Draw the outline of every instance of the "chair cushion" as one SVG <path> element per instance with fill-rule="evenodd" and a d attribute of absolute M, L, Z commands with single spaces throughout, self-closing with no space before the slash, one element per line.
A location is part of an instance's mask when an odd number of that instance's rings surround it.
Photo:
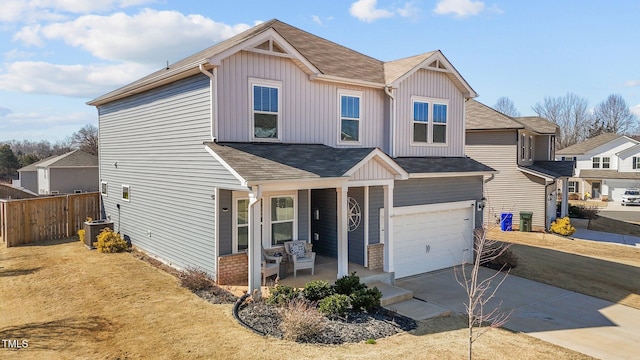
<path fill-rule="evenodd" d="M 292 256 L 295 256 L 297 259 L 304 258 L 306 250 L 306 248 L 304 242 L 294 242 L 289 245 L 289 250 Z"/>
<path fill-rule="evenodd" d="M 313 259 L 311 257 L 307 257 L 303 256 L 302 257 L 298 256 L 297 258 L 297 262 L 311 262 Z"/>

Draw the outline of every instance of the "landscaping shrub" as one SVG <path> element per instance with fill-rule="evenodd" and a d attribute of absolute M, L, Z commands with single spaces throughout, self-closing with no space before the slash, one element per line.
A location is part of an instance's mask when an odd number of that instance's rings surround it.
<path fill-rule="evenodd" d="M 311 301 L 316 302 L 333 294 L 333 290 L 327 281 L 319 280 L 315 280 L 317 281 L 312 281 L 306 284 L 303 290 L 303 295 L 307 300 Z"/>
<path fill-rule="evenodd" d="M 365 310 L 370 311 L 380 306 L 380 300 L 383 294 L 376 287 L 372 288 L 361 289 L 357 291 L 350 295 L 352 310 L 359 311 Z"/>
<path fill-rule="evenodd" d="M 270 289 L 270 297 L 265 301 L 270 304 L 284 305 L 295 299 L 299 297 L 301 291 L 296 288 L 290 286 L 278 284 Z"/>
<path fill-rule="evenodd" d="M 569 206 L 568 213 L 569 217 L 573 218 L 592 219 L 596 218 L 600 208 L 593 206 L 589 207 L 582 205 L 573 205 Z"/>
<path fill-rule="evenodd" d="M 580 200 L 580 194 L 576 193 L 569 193 L 568 196 L 568 200 Z"/>
<path fill-rule="evenodd" d="M 124 251 L 128 248 L 127 244 L 118 233 L 115 233 L 112 229 L 108 228 L 104 228 L 98 236 L 97 246 L 97 250 L 102 253 L 115 253 Z"/>
<path fill-rule="evenodd" d="M 319 301 L 318 306 L 319 312 L 329 317 L 344 316 L 351 303 L 351 299 L 348 295 L 342 294 L 333 294 Z"/>
<path fill-rule="evenodd" d="M 484 266 L 495 270 L 499 270 L 516 268 L 518 264 L 518 259 L 514 252 L 510 249 L 506 249 L 496 257 L 484 263 L 480 264 Z"/>
<path fill-rule="evenodd" d="M 350 295 L 362 289 L 366 289 L 366 285 L 361 283 L 359 278 L 354 271 L 352 274 L 348 275 L 336 280 L 334 287 L 334 292 L 338 294 Z"/>
<path fill-rule="evenodd" d="M 85 230 L 83 229 L 79 229 L 77 233 L 80 242 L 84 243 L 85 239 Z"/>
<path fill-rule="evenodd" d="M 208 290 L 213 287 L 214 283 L 210 276 L 204 271 L 200 269 L 193 268 L 181 272 L 179 276 L 182 286 L 192 291 L 193 292 L 203 290 Z"/>
<path fill-rule="evenodd" d="M 283 339 L 301 342 L 306 342 L 323 333 L 326 328 L 326 319 L 323 315 L 319 313 L 315 306 L 302 299 L 293 299 L 287 303 L 282 316 L 281 328 L 283 333 Z"/>
<path fill-rule="evenodd" d="M 570 223 L 569 217 L 565 217 L 563 218 L 559 218 L 554 221 L 551 225 L 550 231 L 559 235 L 568 236 L 574 234 L 576 230 Z"/>

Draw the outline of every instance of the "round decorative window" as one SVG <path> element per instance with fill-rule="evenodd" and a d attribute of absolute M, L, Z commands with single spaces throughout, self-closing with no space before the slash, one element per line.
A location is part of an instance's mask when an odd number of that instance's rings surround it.
<path fill-rule="evenodd" d="M 355 230 L 359 227 L 361 220 L 361 210 L 359 205 L 355 199 L 349 196 L 348 201 L 348 231 L 351 232 Z"/>

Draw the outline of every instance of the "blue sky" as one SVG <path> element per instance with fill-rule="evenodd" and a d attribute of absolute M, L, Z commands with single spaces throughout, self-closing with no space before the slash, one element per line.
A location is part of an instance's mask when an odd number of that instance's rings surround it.
<path fill-rule="evenodd" d="M 97 110 L 84 102 L 156 70 L 246 29 L 260 22 L 275 18 L 378 59 L 387 61 L 438 49 L 442 51 L 479 95 L 479 101 L 492 106 L 500 96 L 508 96 L 523 115 L 533 115 L 531 107 L 546 96 L 556 97 L 572 92 L 587 99 L 592 108 L 612 93 L 620 93 L 635 113 L 640 115 L 640 40 L 637 23 L 640 16 L 640 1 L 622 0 L 599 1 L 441 0 L 305 0 L 265 1 L 131 0 L 0 0 L 0 140 L 62 140 L 87 124 L 97 125 Z"/>

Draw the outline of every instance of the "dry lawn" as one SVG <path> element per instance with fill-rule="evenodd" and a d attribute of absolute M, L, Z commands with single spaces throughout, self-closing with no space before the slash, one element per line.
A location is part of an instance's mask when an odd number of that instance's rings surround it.
<path fill-rule="evenodd" d="M 583 200 L 569 200 L 569 205 L 579 206 L 581 205 L 587 207 L 597 207 L 601 208 L 606 207 L 608 206 L 608 202 L 607 202 L 592 200 L 587 201 Z"/>
<path fill-rule="evenodd" d="M 581 240 L 574 240 L 550 234 L 536 233 L 504 232 L 494 230 L 489 234 L 491 238 L 515 244 L 511 248 L 518 257 L 519 261 L 518 267 L 512 270 L 511 274 L 585 294 L 635 308 L 640 310 L 640 248 L 616 244 Z"/>
<path fill-rule="evenodd" d="M 0 349 L 0 358 L 23 359 L 284 359 L 422 359 L 426 358 L 459 359 L 466 357 L 465 323 L 462 317 L 437 318 L 424 322 L 416 331 L 378 340 L 374 345 L 362 343 L 337 346 L 305 345 L 259 336 L 239 325 L 231 316 L 231 305 L 212 305 L 180 287 L 176 278 L 128 254 L 103 254 L 87 250 L 79 242 L 68 240 L 0 250 L 0 339 L 28 340 L 28 348 L 19 350 Z M 524 335 L 497 329 L 485 335 L 475 345 L 476 359 L 502 359 L 507 358 L 530 359 L 590 359 L 584 355 Z"/>

